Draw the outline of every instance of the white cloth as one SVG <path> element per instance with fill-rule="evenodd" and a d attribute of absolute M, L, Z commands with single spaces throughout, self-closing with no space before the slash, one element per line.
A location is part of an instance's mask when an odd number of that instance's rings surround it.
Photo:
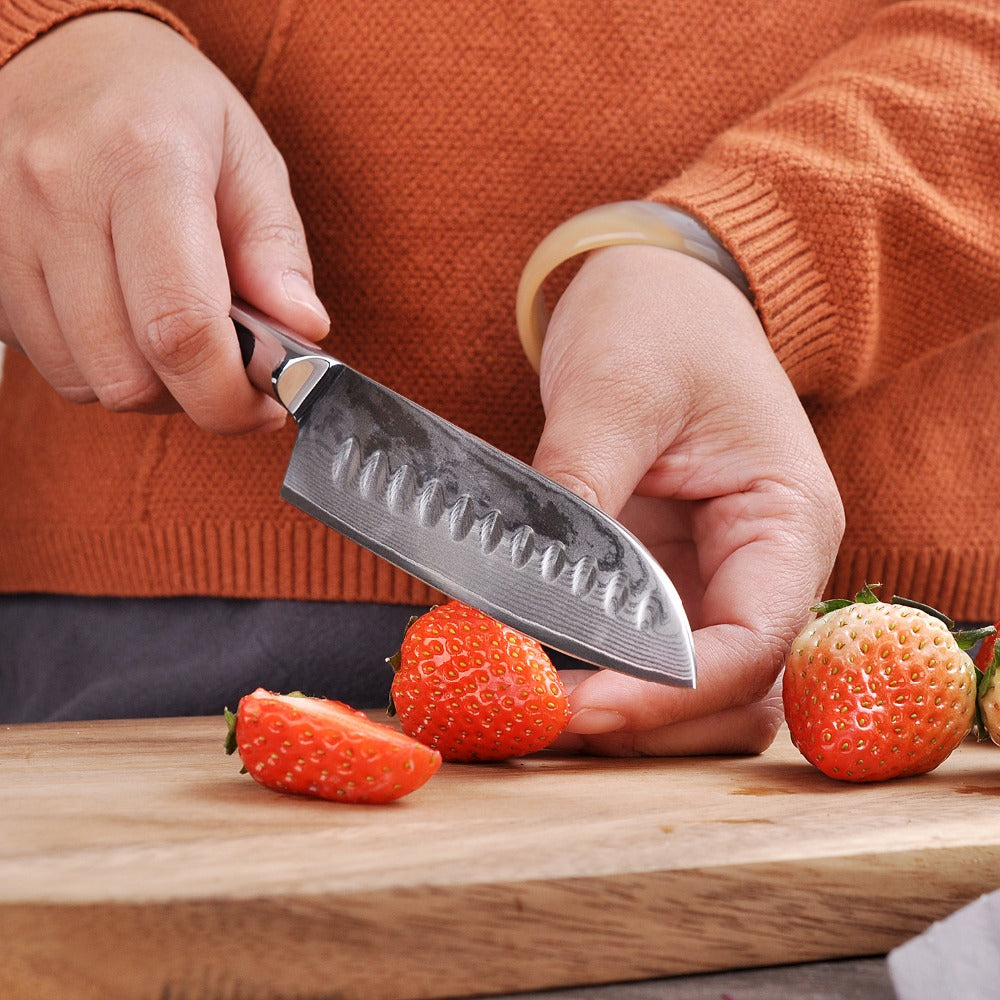
<path fill-rule="evenodd" d="M 889 972 L 898 1000 L 998 1000 L 1000 996 L 1000 890 L 984 895 L 890 952 L 887 959 Z"/>

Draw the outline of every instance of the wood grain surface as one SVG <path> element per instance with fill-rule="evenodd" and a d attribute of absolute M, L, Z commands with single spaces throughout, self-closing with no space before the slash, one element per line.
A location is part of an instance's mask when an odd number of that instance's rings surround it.
<path fill-rule="evenodd" d="M 763 757 L 617 760 L 547 755 L 489 765 L 447 765 L 423 789 L 390 806 L 352 806 L 272 793 L 238 773 L 239 762 L 222 754 L 223 721 L 197 718 L 0 727 L 0 997 L 10 1000 L 150 998 L 156 1000 L 467 997 L 882 953 L 1000 883 L 1000 748 L 967 742 L 932 775 L 869 786 L 837 784 L 806 765 L 783 734 Z"/>

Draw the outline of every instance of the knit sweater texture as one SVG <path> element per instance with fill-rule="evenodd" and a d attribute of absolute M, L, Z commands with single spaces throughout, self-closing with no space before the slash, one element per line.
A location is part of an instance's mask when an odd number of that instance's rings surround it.
<path fill-rule="evenodd" d="M 520 270 L 537 241 L 569 215 L 604 202 L 646 197 L 676 205 L 700 218 L 744 268 L 769 340 L 807 408 L 844 498 L 848 525 L 829 591 L 845 596 L 867 582 L 941 606 L 962 619 L 993 619 L 1000 611 L 1000 389 L 1000 8 L 994 0 L 768 0 L 705 0 L 698 4 L 551 0 L 324 4 L 298 0 L 177 0 L 162 7 L 144 0 L 3 0 L 0 4 L 0 63 L 70 17 L 118 7 L 161 18 L 202 48 L 247 97 L 286 159 L 314 259 L 318 292 L 334 318 L 330 348 L 349 364 L 528 462 L 543 420 L 536 377 L 519 349 L 513 309 Z M 295 430 L 230 439 L 202 433 L 186 416 L 124 415 L 62 401 L 17 352 L 7 350 L 0 396 L 0 591 L 94 595 L 202 595 L 421 603 L 434 593 L 278 499 Z"/>

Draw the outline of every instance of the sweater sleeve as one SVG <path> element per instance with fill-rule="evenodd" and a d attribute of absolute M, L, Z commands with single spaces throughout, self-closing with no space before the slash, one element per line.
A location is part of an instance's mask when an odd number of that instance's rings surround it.
<path fill-rule="evenodd" d="M 139 12 L 158 18 L 173 27 L 193 42 L 193 37 L 181 21 L 162 5 L 146 0 L 8 0 L 0 5 L 0 67 L 32 41 L 52 28 L 76 16 L 102 11 L 117 10 Z"/>
<path fill-rule="evenodd" d="M 1000 318 L 1000 7 L 995 0 L 917 0 L 886 5 L 865 28 L 769 105 L 719 136 L 689 169 L 650 196 L 698 215 L 731 252 L 749 278 L 760 316 L 777 355 L 803 398 L 841 399 L 878 380 L 879 374 L 941 350 Z"/>

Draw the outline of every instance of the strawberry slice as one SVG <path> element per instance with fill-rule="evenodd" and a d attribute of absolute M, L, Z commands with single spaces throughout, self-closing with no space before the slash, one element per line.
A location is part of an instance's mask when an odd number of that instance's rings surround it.
<path fill-rule="evenodd" d="M 364 713 L 340 702 L 294 694 L 278 694 L 259 688 L 241 699 L 236 713 L 224 712 L 230 730 L 226 743 L 226 753 L 238 752 L 245 771 L 266 788 L 342 802 L 375 804 L 391 802 L 419 788 L 441 768 L 441 754 L 389 726 L 374 722 Z"/>

